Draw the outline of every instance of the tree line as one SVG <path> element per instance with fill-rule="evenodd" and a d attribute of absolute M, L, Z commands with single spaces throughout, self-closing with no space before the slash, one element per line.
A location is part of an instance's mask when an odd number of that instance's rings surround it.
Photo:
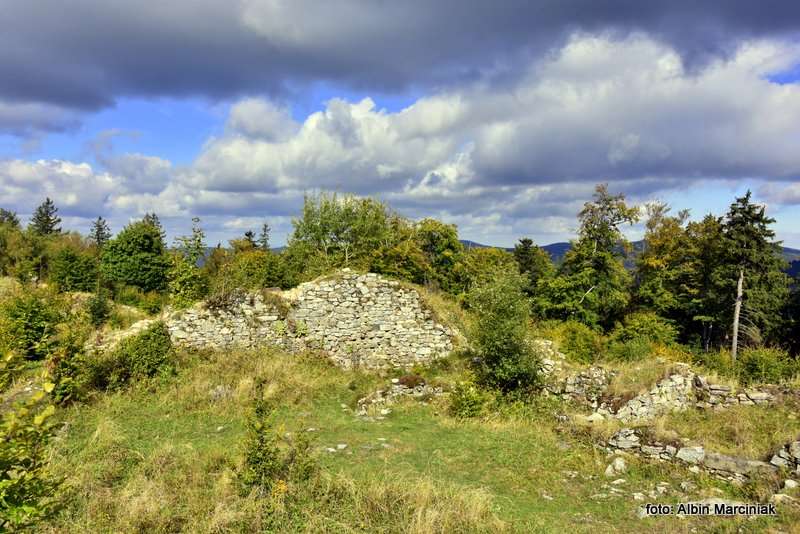
<path fill-rule="evenodd" d="M 55 202 L 48 198 L 38 207 L 25 229 L 15 212 L 0 208 L 0 273 L 27 282 L 47 283 L 65 291 L 87 291 L 155 310 L 166 303 L 179 307 L 234 288 L 289 287 L 344 266 L 378 273 L 431 287 L 458 297 L 502 272 L 523 275 L 525 304 L 534 320 L 577 321 L 598 332 L 608 332 L 635 313 L 649 313 L 673 327 L 682 343 L 704 351 L 741 344 L 780 346 L 797 354 L 800 337 L 800 298 L 797 283 L 784 273 L 786 266 L 772 227 L 775 221 L 748 194 L 735 199 L 726 213 L 691 221 L 687 210 L 675 213 L 664 203 L 655 203 L 642 207 L 629 205 L 623 195 L 613 195 L 601 184 L 578 215 L 579 231 L 559 265 L 529 238 L 521 238 L 510 253 L 498 248 L 464 248 L 455 226 L 434 219 L 410 220 L 376 199 L 323 193 L 307 196 L 285 248 L 280 253 L 270 249 L 270 227 L 265 221 L 258 235 L 252 231 L 208 251 L 200 219 L 194 218 L 190 235 L 178 237 L 170 247 L 157 215 L 150 213 L 113 235 L 103 217 L 98 217 L 88 235 L 63 231 Z M 621 230 L 645 217 L 644 249 L 636 255 L 632 270 L 624 265 L 632 247 Z"/>

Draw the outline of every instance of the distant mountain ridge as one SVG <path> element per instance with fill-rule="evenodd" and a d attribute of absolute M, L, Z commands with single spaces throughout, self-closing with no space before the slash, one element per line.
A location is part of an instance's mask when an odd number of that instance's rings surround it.
<path fill-rule="evenodd" d="M 790 264 L 786 272 L 791 276 L 796 277 L 800 276 L 800 249 L 796 249 L 788 247 L 782 247 L 782 257 Z M 550 256 L 554 263 L 560 263 L 563 259 L 566 252 L 570 250 L 571 246 L 569 242 L 558 242 L 541 246 Z M 462 244 L 467 248 L 499 248 L 511 252 L 514 248 L 494 247 L 468 240 L 461 240 Z M 643 250 L 644 241 L 642 240 L 632 242 L 634 256 Z"/>

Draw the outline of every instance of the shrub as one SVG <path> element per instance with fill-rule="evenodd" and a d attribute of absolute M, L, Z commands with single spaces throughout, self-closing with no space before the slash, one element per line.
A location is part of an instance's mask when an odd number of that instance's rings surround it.
<path fill-rule="evenodd" d="M 652 342 L 667 345 L 673 344 L 677 337 L 677 330 L 671 322 L 652 312 L 636 312 L 625 317 L 623 323 L 618 323 L 615 327 L 610 336 L 613 341 L 626 342 L 637 339 L 648 340 Z"/>
<path fill-rule="evenodd" d="M 50 280 L 57 285 L 60 291 L 92 291 L 97 282 L 98 270 L 97 262 L 94 256 L 85 252 L 79 252 L 67 246 L 56 253 L 50 264 Z"/>
<path fill-rule="evenodd" d="M 603 355 L 605 348 L 604 338 L 598 333 L 587 326 L 576 321 L 568 321 L 563 324 L 561 331 L 561 342 L 560 347 L 563 352 L 574 360 L 583 363 L 591 363 L 599 359 Z"/>
<path fill-rule="evenodd" d="M 128 285 L 137 287 L 144 291 L 162 290 L 166 288 L 169 263 L 161 232 L 157 225 L 147 221 L 139 221 L 129 225 L 119 233 L 117 237 L 108 242 L 103 249 L 101 260 L 101 270 L 105 279 L 120 284 Z"/>
<path fill-rule="evenodd" d="M 449 412 L 451 416 L 462 419 L 473 418 L 481 416 L 486 413 L 493 399 L 491 393 L 479 388 L 472 378 L 464 381 L 459 381 L 454 387 L 450 395 L 450 399 Z"/>
<path fill-rule="evenodd" d="M 5 335 L 8 336 L 10 348 L 17 350 L 28 359 L 40 359 L 46 356 L 49 349 L 50 336 L 53 334 L 60 315 L 54 303 L 45 295 L 34 292 L 27 292 L 11 299 L 5 306 Z"/>
<path fill-rule="evenodd" d="M 609 359 L 623 361 L 637 361 L 645 359 L 653 353 L 653 345 L 647 338 L 636 337 L 625 341 L 613 341 L 608 345 L 607 356 Z"/>
<path fill-rule="evenodd" d="M 86 309 L 90 322 L 93 326 L 98 327 L 105 323 L 111 312 L 111 307 L 108 301 L 105 291 L 99 290 L 86 302 Z"/>
<path fill-rule="evenodd" d="M 0 531 L 19 530 L 31 527 L 38 521 L 50 515 L 54 509 L 54 496 L 59 483 L 48 471 L 46 445 L 55 432 L 51 418 L 54 412 L 54 406 L 44 406 L 43 400 L 46 391 L 51 390 L 52 384 L 44 384 L 44 391 L 39 391 L 26 401 L 14 409 L 5 411 L 0 429 Z"/>
<path fill-rule="evenodd" d="M 201 270 L 199 269 L 183 256 L 175 254 L 172 258 L 172 265 L 168 274 L 168 285 L 170 294 L 173 302 L 177 308 L 184 308 L 203 298 L 208 293 L 208 284 Z"/>
<path fill-rule="evenodd" d="M 116 290 L 115 300 L 121 304 L 135 307 L 149 314 L 155 314 L 161 311 L 164 301 L 164 296 L 155 291 L 145 293 L 138 288 L 133 286 L 122 286 Z"/>
<path fill-rule="evenodd" d="M 759 382 L 764 383 L 778 383 L 796 376 L 800 370 L 800 362 L 790 357 L 786 351 L 775 348 L 759 347 L 761 348 L 746 348 L 741 351 L 735 365 L 735 369 L 740 381 L 746 384 Z"/>
<path fill-rule="evenodd" d="M 132 380 L 148 378 L 171 370 L 172 343 L 166 325 L 160 321 L 151 325 L 145 330 L 134 336 L 122 340 L 117 347 L 91 362 L 92 370 L 91 385 L 100 388 L 118 388 Z"/>
<path fill-rule="evenodd" d="M 83 316 L 73 316 L 70 321 L 58 325 L 53 347 L 48 357 L 46 368 L 49 379 L 54 385 L 51 395 L 55 403 L 61 404 L 81 398 L 89 380 L 86 361 L 83 352 L 85 344 L 91 334 L 92 329 Z"/>
<path fill-rule="evenodd" d="M 12 384 L 15 377 L 21 372 L 25 365 L 24 359 L 15 351 L 7 351 L 0 359 L 0 392 L 4 391 Z"/>
<path fill-rule="evenodd" d="M 311 455 L 311 442 L 306 432 L 299 432 L 287 449 L 281 449 L 278 435 L 274 429 L 274 408 L 264 399 L 263 382 L 256 383 L 253 411 L 247 421 L 248 434 L 243 448 L 243 459 L 239 474 L 239 479 L 243 492 L 255 491 L 261 496 L 269 495 L 275 487 L 281 491 L 285 491 L 287 481 L 305 482 L 311 479 L 317 472 L 317 463 Z"/>
<path fill-rule="evenodd" d="M 470 341 L 480 359 L 478 379 L 486 385 L 506 392 L 531 389 L 538 385 L 538 359 L 528 341 L 529 306 L 522 291 L 525 281 L 522 275 L 498 272 L 496 276 L 473 288 L 468 295 L 468 301 L 476 316 L 476 321 L 470 333 Z"/>

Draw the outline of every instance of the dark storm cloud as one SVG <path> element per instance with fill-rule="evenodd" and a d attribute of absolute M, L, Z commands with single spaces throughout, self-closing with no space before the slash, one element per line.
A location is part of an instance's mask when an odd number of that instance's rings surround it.
<path fill-rule="evenodd" d="M 455 84 L 478 78 L 512 72 L 519 58 L 529 59 L 555 49 L 572 31 L 609 31 L 620 35 L 641 31 L 674 47 L 690 65 L 700 65 L 707 59 L 730 53 L 743 38 L 786 36 L 800 29 L 800 1 L 739 1 L 717 2 L 677 1 L 518 1 L 412 0 L 401 2 L 354 0 L 335 2 L 242 0 L 235 2 L 186 0 L 125 2 L 102 0 L 5 0 L 0 19 L 0 101 L 49 103 L 64 107 L 90 110 L 106 106 L 122 95 L 228 97 L 244 93 L 277 93 L 313 80 L 325 80 L 355 88 L 394 90 Z"/>

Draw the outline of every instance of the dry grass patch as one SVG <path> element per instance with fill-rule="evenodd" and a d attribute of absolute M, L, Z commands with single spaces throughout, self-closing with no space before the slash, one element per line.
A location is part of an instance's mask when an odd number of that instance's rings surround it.
<path fill-rule="evenodd" d="M 653 426 L 658 437 L 667 438 L 674 432 L 679 436 L 701 444 L 711 451 L 753 459 L 768 460 L 778 447 L 800 436 L 800 424 L 799 407 L 796 401 L 790 401 L 780 406 L 736 406 L 720 411 L 702 410 L 694 410 L 666 415 L 655 421 Z"/>

